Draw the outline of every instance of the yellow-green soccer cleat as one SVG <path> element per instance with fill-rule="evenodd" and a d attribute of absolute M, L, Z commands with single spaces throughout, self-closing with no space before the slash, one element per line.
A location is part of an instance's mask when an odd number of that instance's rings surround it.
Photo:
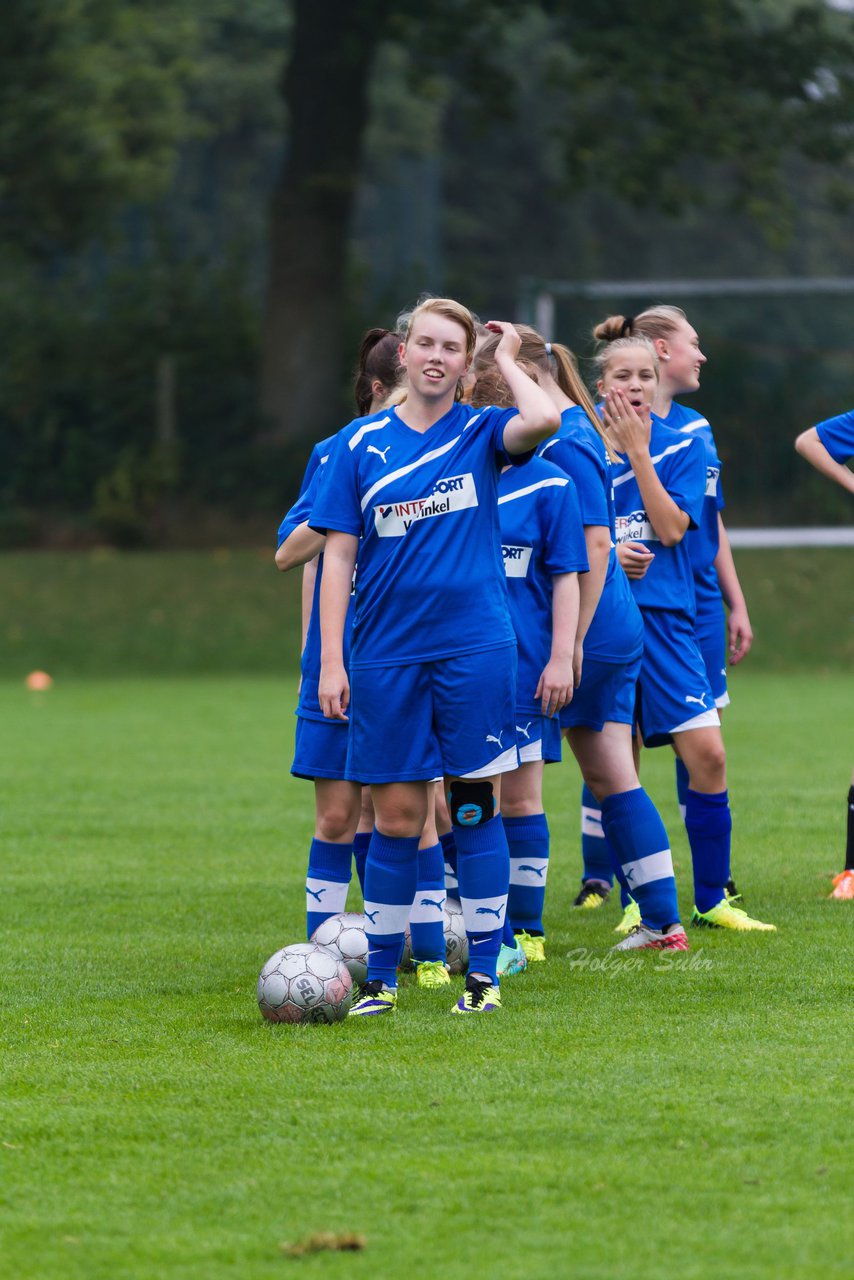
<path fill-rule="evenodd" d="M 429 989 L 436 989 L 450 984 L 450 972 L 446 964 L 441 961 L 423 961 L 417 963 L 417 983 L 419 987 Z"/>
<path fill-rule="evenodd" d="M 544 935 L 534 935 L 521 931 L 515 935 L 518 944 L 523 950 L 529 964 L 542 962 L 546 960 Z"/>
<path fill-rule="evenodd" d="M 594 879 L 588 879 L 583 882 L 579 893 L 571 905 L 575 908 L 588 909 L 594 909 L 602 906 L 610 895 L 611 888 L 606 882 Z"/>
<path fill-rule="evenodd" d="M 348 1017 L 356 1017 L 373 1016 L 392 1012 L 396 1008 L 397 1000 L 397 993 L 396 989 L 386 987 L 382 980 L 372 980 L 363 984 L 358 993 L 350 1009 Z"/>
<path fill-rule="evenodd" d="M 466 981 L 466 987 L 463 995 L 451 1010 L 452 1014 L 468 1014 L 493 1012 L 501 1008 L 501 999 L 498 986 L 468 974 Z"/>
<path fill-rule="evenodd" d="M 724 898 L 706 913 L 700 913 L 695 906 L 690 923 L 696 927 L 709 927 L 729 929 L 736 931 L 776 931 L 776 926 L 750 917 L 743 909 L 733 906 Z"/>
<path fill-rule="evenodd" d="M 640 910 L 636 902 L 631 898 L 624 910 L 623 916 L 620 922 L 615 926 L 614 931 L 620 934 L 626 935 L 633 929 L 641 924 L 641 915 Z"/>

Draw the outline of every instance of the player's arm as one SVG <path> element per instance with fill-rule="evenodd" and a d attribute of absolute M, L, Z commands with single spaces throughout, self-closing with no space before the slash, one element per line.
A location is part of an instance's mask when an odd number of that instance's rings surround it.
<path fill-rule="evenodd" d="M 535 696 L 540 700 L 543 715 L 552 716 L 571 701 L 574 690 L 574 662 L 579 613 L 579 590 L 578 573 L 552 575 L 552 642 L 549 660 L 539 679 Z"/>
<path fill-rule="evenodd" d="M 849 492 L 854 494 L 854 474 L 847 465 L 835 461 L 821 440 L 814 426 L 798 436 L 795 442 L 795 450 L 819 472 L 837 483 Z"/>
<path fill-rule="evenodd" d="M 346 711 L 349 702 L 349 682 L 343 659 L 343 637 L 359 543 L 358 536 L 330 529 L 326 536 L 323 573 L 320 591 L 321 669 L 318 691 L 320 705 L 326 718 L 347 720 Z"/>
<path fill-rule="evenodd" d="M 600 600 L 609 562 L 611 542 L 609 528 L 599 525 L 584 526 L 584 534 L 589 566 L 589 571 L 581 576 L 579 585 L 580 595 L 580 602 L 577 632 L 577 643 L 583 641 Z"/>
<path fill-rule="evenodd" d="M 308 563 L 324 550 L 325 537 L 310 528 L 307 520 L 296 527 L 277 549 L 275 560 L 277 568 L 283 572 Z"/>
<path fill-rule="evenodd" d="M 502 336 L 494 354 L 494 360 L 511 393 L 518 413 L 505 424 L 503 434 L 503 447 L 508 454 L 513 455 L 528 452 L 557 431 L 560 424 L 560 415 L 547 394 L 515 362 L 521 343 L 519 336 L 513 326 L 506 322 L 489 321 L 486 327 Z"/>
<path fill-rule="evenodd" d="M 313 605 L 314 593 L 319 562 L 319 557 L 315 557 L 303 566 L 301 590 L 301 614 L 302 648 L 304 650 L 306 643 L 309 624 Z"/>
<path fill-rule="evenodd" d="M 718 516 L 719 538 L 719 550 L 714 562 L 723 599 L 729 610 L 727 625 L 730 664 L 735 665 L 746 656 L 752 646 L 753 634 L 746 603 L 740 584 L 733 557 L 729 540 L 719 512 Z"/>
<path fill-rule="evenodd" d="M 636 411 L 622 389 L 616 388 L 609 392 L 603 404 L 603 420 L 612 442 L 619 451 L 626 454 L 634 473 L 649 520 L 663 545 L 675 546 L 682 540 L 690 524 L 690 516 L 670 496 L 658 477 L 650 455 L 651 424 L 648 406 Z"/>

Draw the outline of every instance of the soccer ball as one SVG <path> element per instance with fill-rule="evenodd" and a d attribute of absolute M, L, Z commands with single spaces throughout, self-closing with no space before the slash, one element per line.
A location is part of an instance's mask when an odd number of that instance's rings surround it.
<path fill-rule="evenodd" d="M 317 928 L 312 935 L 311 941 L 329 949 L 343 961 L 347 967 L 354 983 L 363 984 L 367 978 L 368 943 L 365 931 L 366 919 L 363 913 L 345 912 L 327 918 Z"/>
<path fill-rule="evenodd" d="M 446 962 L 452 974 L 464 973 L 468 965 L 469 951 L 468 942 L 462 910 L 459 904 L 453 900 L 446 900 L 444 912 L 444 928 L 446 948 Z"/>
<path fill-rule="evenodd" d="M 257 996 L 262 1015 L 271 1022 L 315 1022 L 332 1023 L 346 1018 L 352 1001 L 352 979 L 344 962 L 330 950 L 312 943 L 299 943 L 290 945 L 275 953 L 264 966 L 258 979 Z"/>
<path fill-rule="evenodd" d="M 404 943 L 399 969 L 407 971 L 411 971 L 415 966 L 412 953 L 411 932 L 409 922 L 407 922 L 405 930 Z"/>

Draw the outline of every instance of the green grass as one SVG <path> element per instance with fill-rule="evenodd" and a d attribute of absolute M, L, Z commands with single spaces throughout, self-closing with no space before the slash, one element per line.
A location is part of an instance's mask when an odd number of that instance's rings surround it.
<path fill-rule="evenodd" d="M 277 674 L 293 668 L 299 640 L 299 574 L 277 574 L 269 550 L 121 554 L 104 548 L 87 554 L 9 553 L 0 556 L 0 677 L 21 678 L 31 669 L 44 668 L 54 675 L 124 676 L 138 674 Z M 750 663 L 753 670 L 850 669 L 854 661 L 854 608 L 846 585 L 850 576 L 850 553 L 841 548 L 739 552 L 736 557 L 757 637 Z"/>
<path fill-rule="evenodd" d="M 311 1277 L 384 1280 L 397 1276 L 647 1280 L 665 1269 L 685 1280 L 850 1276 L 850 1107 L 851 909 L 826 900 L 829 873 L 839 867 L 852 743 L 848 676 L 741 676 L 726 727 L 736 822 L 735 869 L 752 908 L 781 927 L 776 936 L 691 935 L 695 951 L 668 966 L 652 955 L 617 965 L 605 960 L 618 908 L 570 915 L 566 908 L 577 874 L 578 780 L 569 762 L 546 771 L 554 853 L 548 908 L 549 963 L 505 983 L 505 1008 L 492 1019 L 451 1019 L 448 997 L 406 986 L 393 1019 L 320 1027 L 274 1027 L 261 1021 L 253 996 L 257 971 L 273 950 L 302 936 L 304 859 L 311 828 L 311 789 L 288 776 L 294 694 L 293 678 L 59 681 L 48 695 L 28 695 L 18 680 L 1 684 L 3 845 L 0 1035 L 0 1273 L 21 1280 Z M 688 854 L 674 809 L 671 758 L 659 750 L 645 758 L 645 776 L 672 832 L 683 909 L 690 909 Z M 365 1253 L 286 1258 L 279 1246 L 322 1230 L 364 1232 Z"/>

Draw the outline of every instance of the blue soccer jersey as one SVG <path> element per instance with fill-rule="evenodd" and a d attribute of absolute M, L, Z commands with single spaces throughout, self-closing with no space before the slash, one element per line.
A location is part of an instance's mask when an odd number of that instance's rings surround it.
<path fill-rule="evenodd" d="M 644 577 L 630 581 L 636 602 L 643 609 L 678 610 L 693 618 L 697 610 L 691 555 L 684 536 L 675 546 L 667 547 L 660 541 L 645 510 L 637 480 L 627 458 L 622 456 L 613 469 L 614 496 L 616 511 L 616 536 L 619 543 L 628 541 L 641 543 L 654 553 L 654 558 Z M 702 520 L 706 483 L 706 450 L 701 440 L 672 431 L 653 415 L 651 428 L 650 455 L 658 477 L 670 497 L 689 518 L 689 528 L 697 528 Z"/>
<path fill-rule="evenodd" d="M 615 512 L 610 460 L 601 436 L 579 406 L 563 411 L 559 432 L 540 446 L 538 453 L 570 476 L 574 481 L 583 526 L 605 526 L 610 532 L 612 545 L 601 597 L 584 641 L 585 656 L 612 663 L 624 663 L 638 657 L 643 649 L 643 628 L 628 580 L 616 557 Z"/>
<path fill-rule="evenodd" d="M 318 560 L 311 610 L 304 649 L 301 658 L 301 682 L 296 715 L 304 718 L 325 721 L 318 699 L 318 689 L 321 661 L 321 641 L 319 611 L 319 599 L 323 568 L 322 552 Z M 297 501 L 284 518 L 278 530 L 278 542 L 279 546 L 302 524 L 309 519 L 321 482 L 325 476 L 325 468 L 334 436 L 315 447 L 312 456 L 317 452 L 317 463 L 308 482 Z M 349 667 L 350 643 L 354 612 L 354 597 L 352 593 L 344 630 L 343 657 L 345 668 Z"/>
<path fill-rule="evenodd" d="M 850 411 L 818 423 L 816 429 L 819 439 L 836 463 L 844 464 L 854 456 L 854 411 Z"/>
<path fill-rule="evenodd" d="M 539 679 L 550 657 L 552 633 L 552 576 L 588 570 L 586 547 L 574 484 L 559 468 L 537 457 L 521 468 L 509 468 L 499 475 L 499 516 L 503 557 L 509 595 L 510 613 L 518 645 L 517 690 L 516 701 L 517 712 L 532 715 L 540 714 L 541 706 L 534 697 Z"/>
<path fill-rule="evenodd" d="M 326 462 L 335 439 L 334 434 L 315 444 L 310 454 L 299 492 L 300 498 L 305 493 L 316 471 Z"/>
<path fill-rule="evenodd" d="M 479 408 L 456 404 L 423 434 L 407 426 L 392 408 L 345 427 L 336 440 L 311 516 L 311 526 L 319 531 L 338 530 L 361 538 L 351 666 L 385 666 L 428 661 L 515 643 L 502 559 L 497 502 L 498 474 L 504 464 L 524 461 L 529 455 L 509 456 L 503 446 L 504 427 L 517 413 L 516 409 Z"/>
<path fill-rule="evenodd" d="M 720 546 L 718 513 L 725 507 L 720 477 L 722 465 L 710 425 L 706 418 L 686 406 L 673 401 L 670 411 L 662 420 L 666 426 L 683 434 L 696 436 L 702 440 L 706 450 L 706 488 L 701 521 L 697 529 L 690 529 L 685 536 L 693 568 L 698 608 L 717 602 L 721 593 L 714 563 Z"/>

